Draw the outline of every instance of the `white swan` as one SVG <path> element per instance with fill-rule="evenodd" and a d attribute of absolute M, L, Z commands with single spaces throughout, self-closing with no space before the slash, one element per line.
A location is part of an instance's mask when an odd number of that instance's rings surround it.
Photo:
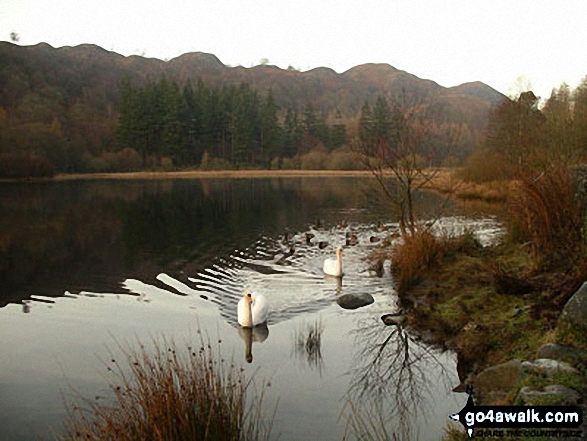
<path fill-rule="evenodd" d="M 263 324 L 267 321 L 268 309 L 268 304 L 264 296 L 260 294 L 254 293 L 248 290 L 245 290 L 241 299 L 238 303 L 237 308 L 238 322 L 242 327 L 249 328 Z"/>
<path fill-rule="evenodd" d="M 342 262 L 343 249 L 339 246 L 336 250 L 336 259 L 329 258 L 325 260 L 323 266 L 323 270 L 325 274 L 336 277 L 343 277 Z"/>

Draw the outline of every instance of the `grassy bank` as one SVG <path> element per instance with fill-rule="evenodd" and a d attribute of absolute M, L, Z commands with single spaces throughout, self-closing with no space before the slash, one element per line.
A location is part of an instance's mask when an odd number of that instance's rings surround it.
<path fill-rule="evenodd" d="M 538 347 L 556 338 L 560 342 L 563 337 L 555 335 L 556 322 L 566 302 L 587 278 L 587 248 L 584 232 L 585 203 L 577 197 L 576 184 L 568 170 L 558 167 L 553 167 L 535 178 L 521 178 L 514 183 L 506 182 L 498 185 L 507 190 L 501 197 L 486 197 L 495 190 L 495 183 L 475 184 L 477 199 L 503 200 L 508 212 L 505 237 L 502 244 L 489 248 L 482 248 L 470 234 L 454 239 L 439 239 L 424 231 L 403 240 L 392 252 L 392 266 L 398 290 L 407 306 L 417 305 L 409 316 L 409 324 L 417 329 L 430 330 L 434 342 L 455 348 L 463 361 L 475 370 L 513 358 L 534 356 Z M 435 177 L 435 184 L 453 188 L 457 177 L 452 171 L 443 171 Z"/>
<path fill-rule="evenodd" d="M 418 333 L 428 342 L 456 352 L 459 377 L 466 384 L 485 369 L 516 359 L 533 361 L 539 358 L 540 349 L 547 343 L 556 343 L 576 348 L 584 354 L 587 348 L 586 340 L 578 338 L 575 332 L 567 333 L 557 327 L 559 317 L 566 302 L 585 280 L 585 274 L 572 271 L 553 270 L 544 272 L 532 271 L 533 261 L 532 254 L 527 246 L 502 245 L 487 249 L 461 240 L 457 243 L 443 244 L 429 267 L 422 271 L 414 284 L 405 289 L 401 296 L 401 307 L 406 311 L 407 325 Z M 580 369 L 578 374 L 563 373 L 552 375 L 540 373 L 526 373 L 518 383 L 493 396 L 482 398 L 476 393 L 477 404 L 520 405 L 520 390 L 527 386 L 537 390 L 555 384 L 575 390 L 585 399 L 587 379 L 585 367 L 587 359 L 574 364 Z M 444 439 L 450 441 L 468 439 L 460 425 L 449 425 Z M 502 380 L 495 379 L 499 385 Z"/>
<path fill-rule="evenodd" d="M 515 358 L 529 359 L 535 356 L 539 347 L 555 339 L 556 321 L 565 301 L 578 288 L 579 282 L 560 273 L 534 274 L 528 271 L 531 257 L 528 248 L 502 245 L 491 249 L 485 249 L 472 243 L 467 245 L 447 244 L 440 246 L 442 255 L 434 265 L 430 267 L 417 283 L 404 291 L 402 297 L 404 305 L 411 308 L 407 323 L 417 330 L 427 330 L 428 339 L 432 342 L 457 351 L 463 369 L 475 371 Z"/>
<path fill-rule="evenodd" d="M 402 307 L 406 313 L 407 324 L 428 342 L 457 352 L 459 379 L 486 392 L 475 395 L 479 404 L 524 404 L 521 391 L 525 386 L 542 391 L 544 387 L 555 384 L 573 389 L 584 398 L 587 394 L 587 340 L 581 331 L 565 329 L 558 320 L 566 303 L 587 279 L 587 248 L 585 234 L 585 202 L 578 191 L 572 170 L 554 166 L 539 173 L 529 173 L 514 181 L 491 182 L 472 184 L 460 181 L 453 171 L 442 171 L 435 176 L 432 186 L 434 191 L 448 194 L 458 199 L 477 200 L 499 204 L 507 209 L 506 234 L 501 244 L 483 248 L 470 233 L 456 239 L 438 238 L 422 229 L 403 239 L 391 249 L 392 270 Z M 573 365 L 579 373 L 549 374 L 526 371 L 510 384 L 508 379 L 499 377 L 492 380 L 498 391 L 493 394 L 476 381 L 485 369 L 508 363 L 515 359 L 532 361 L 546 356 L 539 355 L 548 342 L 574 348 Z M 447 436 L 450 440 L 463 439 L 461 429 L 452 428 Z"/>

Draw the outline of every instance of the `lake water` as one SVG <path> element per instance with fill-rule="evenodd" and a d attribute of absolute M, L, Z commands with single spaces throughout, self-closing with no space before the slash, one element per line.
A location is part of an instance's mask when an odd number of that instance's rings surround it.
<path fill-rule="evenodd" d="M 162 337 L 187 346 L 199 340 L 199 331 L 218 341 L 222 357 L 232 358 L 259 382 L 270 381 L 265 404 L 269 416 L 276 407 L 272 436 L 284 440 L 338 440 L 355 438 L 347 426 L 352 407 L 363 415 L 380 416 L 396 439 L 438 440 L 442 437 L 449 413 L 461 410 L 467 396 L 450 392 L 458 383 L 455 354 L 426 346 L 408 331 L 383 325 L 380 316 L 398 310 L 387 261 L 382 278 L 370 270 L 365 257 L 397 228 L 392 213 L 372 201 L 369 178 L 289 178 L 78 181 L 0 185 L 0 440 L 36 439 L 59 432 L 65 415 L 63 403 L 72 387 L 87 397 L 108 396 L 108 380 L 104 360 L 120 352 L 119 346 L 134 347 Z M 245 337 L 236 324 L 236 305 L 246 287 L 263 294 L 271 305 L 267 331 L 258 335 L 252 346 L 253 362 L 245 362 Z M 482 240 L 490 240 L 500 230 L 495 218 L 449 205 L 440 225 L 449 230 L 473 229 Z M 322 261 L 342 245 L 345 277 L 341 283 L 322 275 Z M 297 342 L 317 323 L 322 331 L 319 350 L 305 351 Z M 445 201 L 435 195 L 423 194 L 418 197 L 419 211 L 427 216 Z M 343 298 L 371 295 L 374 303 L 355 309 L 346 309 Z M 358 242 L 346 244 L 348 234 L 356 235 Z"/>

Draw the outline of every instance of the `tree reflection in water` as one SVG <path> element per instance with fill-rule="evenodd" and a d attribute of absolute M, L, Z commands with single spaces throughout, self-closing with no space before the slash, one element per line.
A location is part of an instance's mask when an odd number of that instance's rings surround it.
<path fill-rule="evenodd" d="M 372 318 L 362 324 L 355 331 L 356 347 L 361 348 L 355 355 L 351 375 L 351 382 L 345 411 L 348 422 L 347 430 L 358 439 L 407 440 L 419 438 L 419 428 L 416 422 L 422 422 L 432 409 L 434 394 L 440 386 L 450 391 L 450 374 L 433 349 L 400 326 L 393 325 L 382 330 L 382 324 L 378 319 Z"/>

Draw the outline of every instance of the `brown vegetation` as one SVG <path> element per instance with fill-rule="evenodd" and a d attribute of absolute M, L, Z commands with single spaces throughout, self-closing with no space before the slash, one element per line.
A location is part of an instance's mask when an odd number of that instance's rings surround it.
<path fill-rule="evenodd" d="M 425 187 L 425 189 L 449 196 L 458 199 L 466 201 L 480 201 L 490 203 L 504 203 L 515 188 L 516 181 L 508 179 L 497 179 L 483 180 L 479 181 L 470 177 L 468 168 L 458 168 L 446 169 L 438 169 Z"/>
<path fill-rule="evenodd" d="M 391 268 L 396 286 L 397 291 L 402 293 L 421 280 L 422 277 L 427 274 L 429 270 L 440 262 L 441 253 L 439 241 L 433 234 L 428 231 L 418 231 L 413 234 L 403 236 L 402 240 L 393 247 L 391 255 Z"/>
<path fill-rule="evenodd" d="M 477 251 L 482 248 L 471 232 L 467 232 L 457 237 L 437 237 L 426 229 L 419 229 L 413 234 L 403 236 L 399 242 L 392 246 L 391 257 L 391 268 L 398 292 L 402 295 L 406 293 L 438 268 L 445 260 L 453 258 L 456 253 Z"/>
<path fill-rule="evenodd" d="M 577 195 L 576 181 L 570 174 L 569 170 L 560 166 L 556 166 L 539 173 L 532 174 L 528 173 L 521 176 L 520 183 L 516 191 L 510 199 L 509 210 L 513 223 L 510 228 L 513 234 L 517 234 L 519 241 L 528 242 L 534 258 L 536 266 L 540 269 L 562 268 L 571 270 L 577 263 L 581 263 L 584 259 L 586 249 L 583 231 L 584 215 L 584 202 Z"/>
<path fill-rule="evenodd" d="M 245 377 L 243 370 L 216 358 L 210 345 L 201 340 L 201 347 L 195 348 L 188 347 L 182 352 L 176 345 L 163 342 L 156 344 L 153 353 L 142 346 L 140 351 L 127 353 L 125 366 L 114 359 L 107 361 L 107 370 L 115 377 L 109 388 L 111 397 L 98 397 L 94 400 L 78 398 L 68 405 L 69 418 L 63 439 L 72 440 L 215 440 L 249 440 L 268 439 L 270 426 L 263 425 L 261 411 L 263 392 L 251 399 L 250 394 L 253 383 Z"/>

